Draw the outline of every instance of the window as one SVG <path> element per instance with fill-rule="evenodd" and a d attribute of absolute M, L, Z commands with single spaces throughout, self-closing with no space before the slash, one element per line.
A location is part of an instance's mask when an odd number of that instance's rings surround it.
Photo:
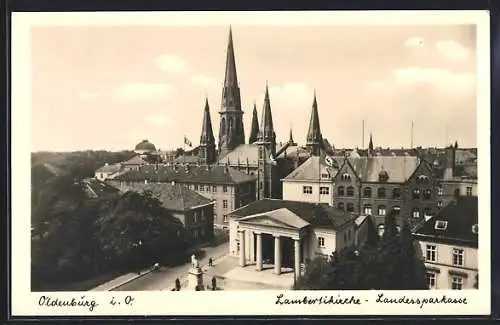
<path fill-rule="evenodd" d="M 378 207 L 378 215 L 381 216 L 385 216 L 386 212 L 386 207 L 382 205 Z"/>
<path fill-rule="evenodd" d="M 354 211 L 354 207 L 353 203 L 348 203 L 347 206 L 347 212 L 352 212 Z"/>
<path fill-rule="evenodd" d="M 354 196 L 354 188 L 352 186 L 348 186 L 350 187 L 347 187 L 347 196 L 352 197 Z"/>
<path fill-rule="evenodd" d="M 415 218 L 420 218 L 420 209 L 418 208 L 413 208 L 412 213 L 412 217 Z"/>
<path fill-rule="evenodd" d="M 324 195 L 328 195 L 329 193 L 329 188 L 327 187 L 320 187 L 319 191 L 320 193 L 320 194 Z"/>
<path fill-rule="evenodd" d="M 398 225 L 396 225 L 397 234 L 398 233 L 402 232 L 401 231 L 401 227 Z"/>
<path fill-rule="evenodd" d="M 437 190 L 437 194 L 438 196 L 442 196 L 443 194 L 443 188 L 442 187 L 438 187 Z"/>
<path fill-rule="evenodd" d="M 453 265 L 456 266 L 464 266 L 464 250 L 462 249 L 454 248 L 452 252 L 452 257 Z"/>
<path fill-rule="evenodd" d="M 428 272 L 430 271 L 426 272 L 426 277 L 429 290 L 430 289 L 436 289 L 436 273 L 434 272 Z"/>
<path fill-rule="evenodd" d="M 226 223 L 228 222 L 228 216 L 227 215 L 223 215 L 223 222 Z"/>
<path fill-rule="evenodd" d="M 223 209 L 227 209 L 228 207 L 228 201 L 227 200 L 223 200 Z"/>
<path fill-rule="evenodd" d="M 423 197 L 426 201 L 427 200 L 431 199 L 431 189 L 425 189 L 423 193 Z"/>
<path fill-rule="evenodd" d="M 460 276 L 452 276 L 452 289 L 455 290 L 462 290 L 463 282 L 463 278 Z"/>
<path fill-rule="evenodd" d="M 472 187 L 467 187 L 466 190 L 466 195 L 468 196 L 472 196 Z"/>
<path fill-rule="evenodd" d="M 226 185 L 224 185 L 223 187 L 223 191 L 225 194 L 228 190 Z"/>
<path fill-rule="evenodd" d="M 432 217 L 432 209 L 428 207 L 427 206 L 424 210 L 424 218 L 428 218 Z"/>
<path fill-rule="evenodd" d="M 437 261 L 436 260 L 437 254 L 437 249 L 435 245 L 426 245 L 426 258 L 425 256 L 426 261 L 433 262 Z"/>
<path fill-rule="evenodd" d="M 438 201 L 437 203 L 437 207 L 440 208 L 443 206 L 443 202 L 442 201 Z"/>
<path fill-rule="evenodd" d="M 343 196 L 345 195 L 344 188 L 345 187 L 341 186 L 339 187 L 338 188 L 338 196 Z"/>
<path fill-rule="evenodd" d="M 323 237 L 318 237 L 318 247 L 325 247 L 325 238 Z"/>
<path fill-rule="evenodd" d="M 200 185 L 199 187 L 199 191 L 202 192 L 204 191 L 204 185 Z"/>
<path fill-rule="evenodd" d="M 303 194 L 312 194 L 312 186 L 303 186 Z"/>
<path fill-rule="evenodd" d="M 416 178 L 416 182 L 419 183 L 424 183 L 428 181 L 428 176 L 424 175 L 420 175 Z"/>
<path fill-rule="evenodd" d="M 443 231 L 447 229 L 447 221 L 437 220 L 435 223 L 435 227 L 433 227 L 437 230 L 443 230 Z"/>
<path fill-rule="evenodd" d="M 393 212 L 394 211 L 396 215 L 400 215 L 401 209 L 399 206 L 394 206 L 393 208 Z"/>
<path fill-rule="evenodd" d="M 264 159 L 264 149 L 263 147 L 259 147 L 259 159 Z"/>
<path fill-rule="evenodd" d="M 367 215 L 371 215 L 372 213 L 372 206 L 370 205 L 365 205 L 364 208 L 364 214 Z"/>
<path fill-rule="evenodd" d="M 343 181 L 349 181 L 351 180 L 351 176 L 347 173 L 344 173 L 341 178 Z"/>
<path fill-rule="evenodd" d="M 338 209 L 343 210 L 344 210 L 344 203 L 343 202 L 339 202 L 338 205 Z"/>
<path fill-rule="evenodd" d="M 381 237 L 383 236 L 385 228 L 383 224 L 379 224 L 378 227 L 378 236 Z"/>
<path fill-rule="evenodd" d="M 413 199 L 420 199 L 420 190 L 419 188 L 415 188 L 413 191 Z"/>
<path fill-rule="evenodd" d="M 324 179 L 328 179 L 329 178 L 329 174 L 327 173 L 321 173 L 321 178 Z"/>
<path fill-rule="evenodd" d="M 193 223 L 197 223 L 198 219 L 198 215 L 197 212 L 194 212 L 193 217 Z"/>
<path fill-rule="evenodd" d="M 381 187 L 382 188 L 378 188 L 377 193 L 378 198 L 385 198 L 386 196 L 386 192 L 385 188 Z"/>
<path fill-rule="evenodd" d="M 372 189 L 369 187 L 365 187 L 363 190 L 363 197 L 368 198 L 370 198 L 372 194 Z"/>
<path fill-rule="evenodd" d="M 194 186 L 194 190 L 197 191 L 198 191 L 198 186 L 196 183 Z"/>
<path fill-rule="evenodd" d="M 217 192 L 217 186 L 213 185 L 212 188 L 212 192 L 215 192 L 213 193 Z"/>
<path fill-rule="evenodd" d="M 397 199 L 401 197 L 401 189 L 399 188 L 394 188 L 392 192 L 392 197 L 395 199 Z"/>
<path fill-rule="evenodd" d="M 210 192 L 210 186 L 208 185 L 206 185 L 206 192 Z"/>

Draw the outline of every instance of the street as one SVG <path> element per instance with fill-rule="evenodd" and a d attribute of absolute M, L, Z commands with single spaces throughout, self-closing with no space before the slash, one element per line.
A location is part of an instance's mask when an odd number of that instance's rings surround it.
<path fill-rule="evenodd" d="M 190 261 L 185 264 L 174 267 L 162 267 L 159 271 L 150 273 L 144 276 L 130 282 L 114 290 L 117 291 L 152 291 L 169 290 L 173 288 L 176 278 L 182 279 L 183 277 L 187 276 L 188 272 L 191 267 Z M 200 266 L 204 266 L 208 264 L 208 259 L 211 258 L 216 259 L 228 254 L 228 242 L 225 242 L 217 246 L 209 247 L 201 249 L 205 252 L 204 256 L 200 260 Z"/>

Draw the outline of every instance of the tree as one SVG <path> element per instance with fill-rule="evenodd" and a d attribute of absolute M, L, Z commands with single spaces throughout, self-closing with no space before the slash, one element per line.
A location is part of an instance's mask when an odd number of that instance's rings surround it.
<path fill-rule="evenodd" d="M 175 283 L 175 287 L 176 291 L 180 291 L 181 287 L 181 284 L 179 278 L 176 278 Z"/>
<path fill-rule="evenodd" d="M 185 150 L 182 148 L 177 148 L 175 151 L 175 158 L 177 158 L 185 154 Z"/>

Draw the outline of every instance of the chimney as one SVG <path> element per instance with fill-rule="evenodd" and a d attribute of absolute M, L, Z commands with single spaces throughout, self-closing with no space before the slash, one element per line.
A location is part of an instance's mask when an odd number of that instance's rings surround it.
<path fill-rule="evenodd" d="M 444 180 L 452 180 L 454 176 L 455 164 L 455 151 L 456 149 L 452 146 L 454 145 L 450 145 L 445 149 L 446 155 L 446 160 L 445 169 L 443 177 Z"/>

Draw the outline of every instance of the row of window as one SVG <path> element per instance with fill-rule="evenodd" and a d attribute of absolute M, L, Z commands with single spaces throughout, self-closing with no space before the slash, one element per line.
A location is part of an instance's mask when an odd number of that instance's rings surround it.
<path fill-rule="evenodd" d="M 465 261 L 464 260 L 464 249 L 458 248 L 453 248 L 452 251 L 452 265 L 455 266 L 464 266 Z M 431 245 L 427 244 L 426 247 L 425 261 L 430 262 L 436 262 L 437 260 L 437 246 L 435 245 Z"/>
<path fill-rule="evenodd" d="M 456 290 L 462 290 L 464 283 L 464 279 L 462 276 L 454 275 L 452 276 L 451 277 L 451 289 Z M 436 272 L 428 271 L 427 270 L 426 275 L 427 282 L 429 289 L 437 289 L 437 276 Z"/>
<path fill-rule="evenodd" d="M 303 194 L 313 194 L 313 191 L 312 186 L 303 186 Z M 319 193 L 322 195 L 329 195 L 330 191 L 329 192 L 329 187 L 320 187 L 319 189 Z"/>
<path fill-rule="evenodd" d="M 215 185 L 201 185 L 195 184 L 190 186 L 190 188 L 195 191 L 204 192 L 209 192 L 216 193 L 217 191 L 217 186 Z M 223 192 L 226 193 L 228 192 L 228 188 L 225 184 L 223 187 Z"/>

